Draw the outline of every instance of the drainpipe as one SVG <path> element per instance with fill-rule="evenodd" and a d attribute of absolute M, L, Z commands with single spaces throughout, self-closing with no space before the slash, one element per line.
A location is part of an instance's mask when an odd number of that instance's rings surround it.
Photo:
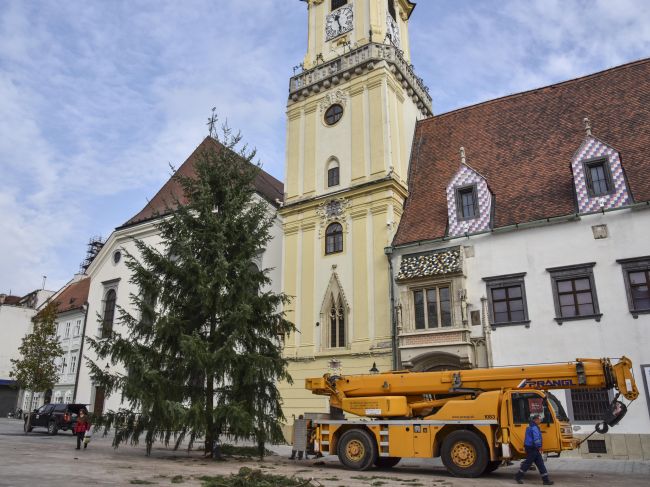
<path fill-rule="evenodd" d="M 84 318 L 83 329 L 81 334 L 79 352 L 79 356 L 78 360 L 72 401 L 74 403 L 78 402 L 77 401 L 77 395 L 79 378 L 83 355 L 83 347 L 85 339 L 85 334 L 89 307 L 88 302 L 85 302 L 82 307 L 84 311 Z"/>
<path fill-rule="evenodd" d="M 488 300 L 485 296 L 481 298 L 482 316 L 482 322 L 486 345 L 487 360 L 488 364 L 488 368 L 492 368 L 493 366 L 492 346 L 491 341 L 491 328 L 488 315 L 489 311 L 488 306 Z"/>
<path fill-rule="evenodd" d="M 392 370 L 398 370 L 398 361 L 399 363 L 397 344 L 397 322 L 394 303 L 395 303 L 393 280 L 393 272 L 392 257 L 393 247 L 385 247 L 384 251 L 388 261 L 389 275 L 390 312 L 391 314 L 391 334 L 392 356 Z"/>

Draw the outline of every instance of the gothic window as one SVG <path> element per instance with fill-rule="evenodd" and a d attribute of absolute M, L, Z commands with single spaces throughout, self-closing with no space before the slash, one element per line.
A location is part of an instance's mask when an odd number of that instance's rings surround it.
<path fill-rule="evenodd" d="M 101 338 L 107 338 L 111 335 L 113 327 L 116 303 L 116 292 L 114 289 L 110 289 L 107 293 L 105 298 L 104 313 L 102 321 L 102 325 Z"/>
<path fill-rule="evenodd" d="M 329 317 L 329 344 L 330 348 L 342 348 L 346 346 L 346 313 L 344 303 L 342 298 L 339 293 L 337 296 L 332 295 L 330 300 Z"/>
<path fill-rule="evenodd" d="M 327 109 L 325 113 L 325 121 L 327 125 L 331 126 L 335 124 L 342 118 L 343 112 L 343 107 L 339 104 L 334 104 Z"/>
<path fill-rule="evenodd" d="M 347 0 L 332 0 L 331 3 L 331 9 L 332 11 L 337 9 L 347 4 L 348 3 Z"/>
<path fill-rule="evenodd" d="M 457 189 L 456 197 L 458 217 L 461 220 L 466 220 L 473 219 L 479 215 L 477 191 L 476 190 L 476 185 L 464 187 Z"/>
<path fill-rule="evenodd" d="M 387 0 L 388 4 L 388 11 L 393 20 L 396 20 L 396 12 L 394 2 L 394 0 Z"/>
<path fill-rule="evenodd" d="M 448 327 L 452 326 L 451 300 L 450 286 L 447 285 L 415 290 L 413 292 L 415 315 L 415 328 L 420 329 L 444 327 Z"/>
<path fill-rule="evenodd" d="M 327 227 L 326 232 L 326 254 L 338 253 L 343 251 L 343 229 L 340 223 L 332 223 Z"/>
<path fill-rule="evenodd" d="M 612 190 L 611 173 L 606 159 L 601 159 L 596 161 L 586 162 L 584 166 L 589 195 L 593 197 L 609 194 Z"/>

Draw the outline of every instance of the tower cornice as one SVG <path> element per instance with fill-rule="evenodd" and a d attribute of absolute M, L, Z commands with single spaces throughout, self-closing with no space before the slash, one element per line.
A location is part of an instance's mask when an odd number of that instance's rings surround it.
<path fill-rule="evenodd" d="M 432 116 L 432 100 L 427 88 L 422 79 L 416 75 L 411 64 L 406 61 L 396 47 L 391 45 L 375 43 L 368 43 L 341 55 L 335 59 L 321 64 L 294 76 L 290 79 L 289 96 L 289 105 L 295 103 L 357 77 L 361 76 L 374 69 L 381 63 L 385 63 L 420 110 L 424 116 Z"/>

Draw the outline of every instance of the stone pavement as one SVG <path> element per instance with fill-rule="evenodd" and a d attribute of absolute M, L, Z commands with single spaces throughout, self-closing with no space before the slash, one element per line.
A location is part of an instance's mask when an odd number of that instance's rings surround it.
<path fill-rule="evenodd" d="M 242 466 L 261 469 L 270 473 L 316 479 L 323 487 L 400 486 L 453 487 L 483 487 L 516 485 L 513 480 L 517 465 L 500 469 L 488 476 L 477 479 L 461 479 L 450 476 L 438 460 L 405 460 L 391 470 L 350 471 L 343 468 L 334 456 L 318 460 L 289 460 L 290 446 L 270 447 L 277 454 L 266 458 L 264 462 L 252 459 L 218 462 L 204 459 L 200 452 L 174 451 L 161 446 L 154 448 L 151 457 L 146 457 L 144 446 L 123 446 L 116 450 L 111 447 L 111 438 L 96 435 L 87 450 L 75 451 L 75 438 L 65 431 L 53 437 L 38 429 L 26 436 L 22 431 L 22 422 L 17 420 L 0 419 L 0 486 L 37 486 L 70 487 L 94 485 L 99 486 L 126 486 L 134 484 L 201 486 L 200 476 L 235 473 Z M 550 459 L 547 465 L 556 485 L 575 487 L 602 485 L 628 487 L 648 487 L 650 483 L 650 462 L 613 460 Z M 541 485 L 537 472 L 529 472 L 526 479 L 528 485 Z M 182 476 L 182 484 L 172 484 L 172 477 Z"/>

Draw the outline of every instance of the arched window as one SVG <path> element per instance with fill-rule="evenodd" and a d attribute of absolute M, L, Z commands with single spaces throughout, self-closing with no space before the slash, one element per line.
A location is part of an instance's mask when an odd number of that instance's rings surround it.
<path fill-rule="evenodd" d="M 104 313 L 102 321 L 102 329 L 101 338 L 108 338 L 112 332 L 115 312 L 116 302 L 116 292 L 114 289 L 110 289 L 107 293 L 105 299 Z"/>
<path fill-rule="evenodd" d="M 332 295 L 329 312 L 329 344 L 331 348 L 341 348 L 346 346 L 346 338 L 345 307 L 340 294 L 336 296 Z"/>
<path fill-rule="evenodd" d="M 347 0 L 332 0 L 331 3 L 331 9 L 332 11 L 337 9 L 347 4 Z"/>
<path fill-rule="evenodd" d="M 343 229 L 340 223 L 332 223 L 327 227 L 326 232 L 326 254 L 338 253 L 343 251 Z"/>
<path fill-rule="evenodd" d="M 327 186 L 330 187 L 338 186 L 340 183 L 339 162 L 335 159 L 333 159 L 329 162 L 328 167 L 327 178 L 328 182 Z"/>

